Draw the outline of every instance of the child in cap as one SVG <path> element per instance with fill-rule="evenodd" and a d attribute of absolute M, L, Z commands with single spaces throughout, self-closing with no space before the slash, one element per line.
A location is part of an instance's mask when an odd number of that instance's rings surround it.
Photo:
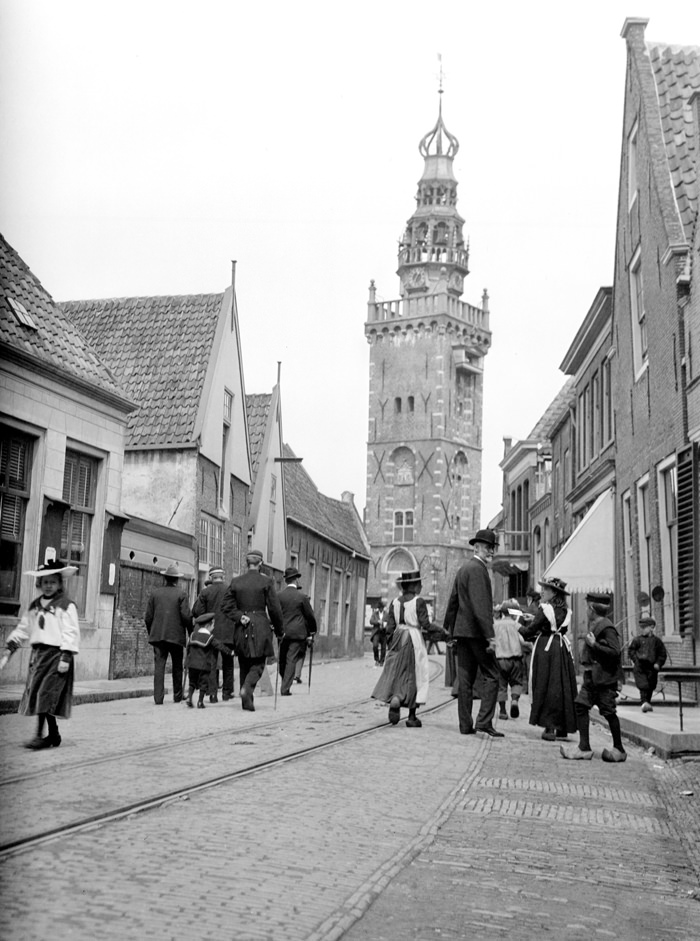
<path fill-rule="evenodd" d="M 654 618 L 646 616 L 641 618 L 639 622 L 639 633 L 629 644 L 629 655 L 633 665 L 633 673 L 636 685 L 639 691 L 641 700 L 641 710 L 646 713 L 652 711 L 651 699 L 658 682 L 658 673 L 667 660 L 667 651 L 662 641 L 654 633 L 656 622 Z"/>
<path fill-rule="evenodd" d="M 499 684 L 498 691 L 499 719 L 508 720 L 506 708 L 509 686 L 511 693 L 510 717 L 519 718 L 519 700 L 522 693 L 523 659 L 526 642 L 519 632 L 519 619 L 522 615 L 521 607 L 516 599 L 509 599 L 499 606 L 494 622 L 495 640 L 495 652 L 499 669 Z"/>
<path fill-rule="evenodd" d="M 193 708 L 192 698 L 195 690 L 199 689 L 198 709 L 205 709 L 204 700 L 205 696 L 210 690 L 210 675 L 214 672 L 218 653 L 228 654 L 228 650 L 222 642 L 212 635 L 212 631 L 214 624 L 215 612 L 207 612 L 194 620 L 195 626 L 189 637 L 186 654 L 185 665 L 188 671 L 189 689 L 186 704 L 189 708 Z"/>
<path fill-rule="evenodd" d="M 78 614 L 75 603 L 64 593 L 63 577 L 75 574 L 79 569 L 56 560 L 41 565 L 36 571 L 25 573 L 36 578 L 41 595 L 33 600 L 17 626 L 8 637 L 5 645 L 11 654 L 27 640 L 32 649 L 26 686 L 18 710 L 20 715 L 35 715 L 39 718 L 36 735 L 25 747 L 36 750 L 60 746 L 62 740 L 58 729 L 57 718 L 69 718 L 71 713 L 74 674 L 73 659 L 78 652 L 80 636 Z M 44 725 L 48 725 L 48 735 L 43 737 Z"/>

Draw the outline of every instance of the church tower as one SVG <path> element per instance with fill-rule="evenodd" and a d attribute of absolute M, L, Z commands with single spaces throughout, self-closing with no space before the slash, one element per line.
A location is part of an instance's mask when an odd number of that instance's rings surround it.
<path fill-rule="evenodd" d="M 468 540 L 480 526 L 483 366 L 491 342 L 487 292 L 483 292 L 481 308 L 461 300 L 469 261 L 469 247 L 463 236 L 464 221 L 457 211 L 457 185 L 452 165 L 460 144 L 443 123 L 441 98 L 437 123 L 418 145 L 425 162 L 416 197 L 416 206 L 398 246 L 399 300 L 378 301 L 374 280 L 370 284 L 365 334 L 370 348 L 366 529 L 372 552 L 367 602 L 388 601 L 396 595 L 395 581 L 400 571 L 421 570 L 424 597 L 434 601 L 435 616 L 442 621 L 454 573 L 464 559 Z"/>

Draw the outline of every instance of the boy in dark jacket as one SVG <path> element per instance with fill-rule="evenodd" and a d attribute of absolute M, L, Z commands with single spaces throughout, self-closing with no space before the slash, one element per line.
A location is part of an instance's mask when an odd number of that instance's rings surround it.
<path fill-rule="evenodd" d="M 656 622 L 653 617 L 642 617 L 639 623 L 640 632 L 631 642 L 629 646 L 629 655 L 633 665 L 633 673 L 636 685 L 640 693 L 642 713 L 652 711 L 651 699 L 658 682 L 658 673 L 667 660 L 667 651 L 662 641 L 654 633 Z"/>
<path fill-rule="evenodd" d="M 189 708 L 193 708 L 192 700 L 195 689 L 199 689 L 199 699 L 196 708 L 205 709 L 204 700 L 210 686 L 210 676 L 214 670 L 218 652 L 228 653 L 227 649 L 222 641 L 213 636 L 212 631 L 215 614 L 211 612 L 202 615 L 195 620 L 195 625 L 188 642 L 185 664 L 188 671 L 189 683 L 189 690 L 186 703 Z"/>
<path fill-rule="evenodd" d="M 574 748 L 561 747 L 560 751 L 563 758 L 574 760 L 590 760 L 593 756 L 589 738 L 590 719 L 589 714 L 591 708 L 597 704 L 600 714 L 607 720 L 613 739 L 613 748 L 602 750 L 602 761 L 619 763 L 626 761 L 627 755 L 622 743 L 620 724 L 616 709 L 617 682 L 621 658 L 621 647 L 617 630 L 607 616 L 610 610 L 611 598 L 606 595 L 589 593 L 586 597 L 588 609 L 588 630 L 581 652 L 581 664 L 583 671 L 583 681 L 575 702 L 577 725 L 579 733 L 579 745 Z"/>

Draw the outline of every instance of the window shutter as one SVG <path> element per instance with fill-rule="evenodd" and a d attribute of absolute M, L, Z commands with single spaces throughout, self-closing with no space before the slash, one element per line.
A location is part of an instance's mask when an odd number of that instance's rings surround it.
<path fill-rule="evenodd" d="M 692 443 L 677 453 L 677 511 L 678 515 L 677 530 L 678 585 L 678 623 L 680 634 L 692 633 L 698 604 L 698 544 L 700 528 L 700 515 L 698 511 L 698 444 Z"/>

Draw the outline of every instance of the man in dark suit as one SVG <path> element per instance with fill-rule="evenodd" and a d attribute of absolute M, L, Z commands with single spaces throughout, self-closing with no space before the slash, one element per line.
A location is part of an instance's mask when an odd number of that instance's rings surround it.
<path fill-rule="evenodd" d="M 154 702 L 159 705 L 164 701 L 166 661 L 170 655 L 172 665 L 173 693 L 175 703 L 182 701 L 183 689 L 183 656 L 188 634 L 192 627 L 192 618 L 188 597 L 178 584 L 180 573 L 176 566 L 172 564 L 162 573 L 165 577 L 165 586 L 155 590 L 148 601 L 144 618 L 149 638 L 154 651 Z"/>
<path fill-rule="evenodd" d="M 278 668 L 282 677 L 281 696 L 292 695 L 291 688 L 295 675 L 297 661 L 303 658 L 307 645 L 312 644 L 317 630 L 316 620 L 308 596 L 303 593 L 300 585 L 301 573 L 294 567 L 285 569 L 284 578 L 287 587 L 278 595 L 283 614 L 284 632 L 280 647 Z"/>
<path fill-rule="evenodd" d="M 281 639 L 283 628 L 283 616 L 273 580 L 259 571 L 263 560 L 262 553 L 257 550 L 250 550 L 246 556 L 248 571 L 232 580 L 223 598 L 220 609 L 221 613 L 235 623 L 233 648 L 239 662 L 242 708 L 248 711 L 255 711 L 254 700 L 254 690 L 264 670 L 266 659 L 275 654 L 272 639 L 273 631 Z"/>
<path fill-rule="evenodd" d="M 462 734 L 472 734 L 478 730 L 494 737 L 504 737 L 492 724 L 497 701 L 499 673 L 495 650 L 495 634 L 493 622 L 493 599 L 488 565 L 497 548 L 497 535 L 492 529 L 479 530 L 469 542 L 474 548 L 474 555 L 457 572 L 444 618 L 444 627 L 451 640 L 455 640 L 457 652 L 458 704 L 459 729 Z M 479 667 L 482 675 L 482 693 L 480 709 L 475 724 L 472 718 L 473 686 Z"/>
<path fill-rule="evenodd" d="M 212 635 L 224 645 L 225 651 L 220 651 L 222 670 L 222 697 L 224 701 L 231 700 L 233 696 L 234 681 L 233 672 L 233 655 L 234 623 L 225 616 L 220 610 L 226 587 L 224 580 L 224 569 L 212 566 L 209 571 L 210 583 L 204 587 L 194 604 L 192 614 L 199 624 L 214 621 Z M 217 692 L 218 685 L 217 678 L 218 672 L 215 664 L 212 670 L 209 683 L 210 702 L 216 703 L 218 699 Z"/>

